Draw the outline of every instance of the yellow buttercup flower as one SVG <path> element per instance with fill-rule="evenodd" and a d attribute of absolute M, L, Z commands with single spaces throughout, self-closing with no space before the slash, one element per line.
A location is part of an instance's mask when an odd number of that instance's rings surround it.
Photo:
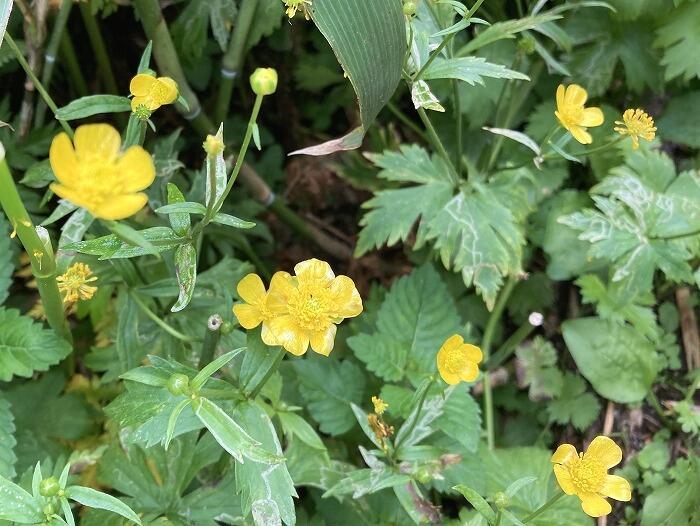
<path fill-rule="evenodd" d="M 563 127 L 568 130 L 577 141 L 582 144 L 590 144 L 592 141 L 592 137 L 586 130 L 586 128 L 602 125 L 604 121 L 604 117 L 601 109 L 597 107 L 593 107 L 587 108 L 584 106 L 588 96 L 586 90 L 577 84 L 572 84 L 567 87 L 559 85 L 556 94 L 557 109 L 555 115 Z"/>
<path fill-rule="evenodd" d="M 381 415 L 388 409 L 389 405 L 380 398 L 373 395 L 371 399 L 374 408 L 374 412 L 378 415 Z"/>
<path fill-rule="evenodd" d="M 346 276 L 335 276 L 329 264 L 316 259 L 311 259 L 297 264 L 294 269 L 296 275 L 292 276 L 285 272 L 277 272 L 272 278 L 267 305 L 273 316 L 269 323 L 269 327 L 275 338 L 287 351 L 295 355 L 303 355 L 310 345 L 315 352 L 327 356 L 333 350 L 336 327 L 343 319 L 358 316 L 363 310 L 362 301 L 352 279 Z"/>
<path fill-rule="evenodd" d="M 73 143 L 65 132 L 54 137 L 50 150 L 50 164 L 59 183 L 52 183 L 50 187 L 53 192 L 76 205 L 87 209 L 94 217 L 110 220 L 124 219 L 133 215 L 146 205 L 148 197 L 142 191 L 151 185 L 155 177 L 155 168 L 151 155 L 140 146 L 133 146 L 121 153 L 121 139 L 118 131 L 108 124 L 92 124 L 80 126 L 76 131 Z"/>
<path fill-rule="evenodd" d="M 130 91 L 133 96 L 131 104 L 132 111 L 137 112 L 141 108 L 145 108 L 148 112 L 152 112 L 164 105 L 171 104 L 178 98 L 178 87 L 176 82 L 172 79 L 168 77 L 155 77 L 144 73 L 140 73 L 133 77 L 130 83 Z"/>
<path fill-rule="evenodd" d="M 88 284 L 94 282 L 99 278 L 94 276 L 89 266 L 83 263 L 75 263 L 63 274 L 56 278 L 59 291 L 62 295 L 64 304 L 71 304 L 81 300 L 87 300 L 92 298 L 97 289 L 97 287 Z"/>
<path fill-rule="evenodd" d="M 448 384 L 453 385 L 458 384 L 460 381 L 471 382 L 477 379 L 479 371 L 478 365 L 483 359 L 483 354 L 480 348 L 474 345 L 464 343 L 463 337 L 459 335 L 453 335 L 444 342 L 437 355 L 437 368 L 443 380 Z"/>
<path fill-rule="evenodd" d="M 598 436 L 591 443 L 585 453 L 578 453 L 574 445 L 564 444 L 559 446 L 552 457 L 553 469 L 558 482 L 562 490 L 568 495 L 575 495 L 580 498 L 583 510 L 587 514 L 592 517 L 599 517 L 609 514 L 612 509 L 606 497 L 625 502 L 631 500 L 631 485 L 626 479 L 613 475 L 608 475 L 607 471 L 621 462 L 622 458 L 622 450 L 613 440 L 604 436 Z"/>
<path fill-rule="evenodd" d="M 287 6 L 286 13 L 289 18 L 292 18 L 297 14 L 298 10 L 302 12 L 308 21 L 310 17 L 308 10 L 312 3 L 311 0 L 283 0 L 284 4 Z"/>
<path fill-rule="evenodd" d="M 268 298 L 268 293 L 266 290 L 261 278 L 256 274 L 251 273 L 244 277 L 237 285 L 237 290 L 240 297 L 245 303 L 241 304 L 237 304 L 233 306 L 233 311 L 242 327 L 246 329 L 252 329 L 262 324 L 261 336 L 264 343 L 271 346 L 279 345 L 269 329 L 269 323 L 272 318 L 272 314 L 267 306 Z"/>
<path fill-rule="evenodd" d="M 654 125 L 654 119 L 641 109 L 627 109 L 623 115 L 623 121 L 615 121 L 616 126 L 613 130 L 623 135 L 629 135 L 632 140 L 632 145 L 635 150 L 639 148 L 639 137 L 651 142 L 655 137 L 655 133 L 657 129 Z"/>

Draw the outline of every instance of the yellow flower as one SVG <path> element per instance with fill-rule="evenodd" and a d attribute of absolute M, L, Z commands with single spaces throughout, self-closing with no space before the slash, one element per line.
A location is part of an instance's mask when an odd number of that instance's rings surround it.
<path fill-rule="evenodd" d="M 309 343 L 314 351 L 325 356 L 329 355 L 333 348 L 336 331 L 336 325 L 346 318 L 355 317 L 363 311 L 362 301 L 352 279 L 346 276 L 335 276 L 329 264 L 314 258 L 297 264 L 294 269 L 296 277 L 284 272 L 277 272 L 272 278 L 267 305 L 273 315 L 269 327 L 275 338 L 287 351 L 295 355 L 303 355 L 308 349 Z"/>
<path fill-rule="evenodd" d="M 372 396 L 371 400 L 374 407 L 374 411 L 377 415 L 381 415 L 388 409 L 389 405 L 380 398 L 375 396 Z"/>
<path fill-rule="evenodd" d="M 242 327 L 246 329 L 253 329 L 262 323 L 262 329 L 261 336 L 264 343 L 271 346 L 279 345 L 269 329 L 269 323 L 273 316 L 267 306 L 268 298 L 268 294 L 260 277 L 256 274 L 251 273 L 246 276 L 238 283 L 237 288 L 239 296 L 245 303 L 241 304 L 237 304 L 233 306 L 233 311 Z"/>
<path fill-rule="evenodd" d="M 613 129 L 622 135 L 629 135 L 632 140 L 633 149 L 639 149 L 639 137 L 651 142 L 655 137 L 655 133 L 657 129 L 654 125 L 654 119 L 641 109 L 627 109 L 623 115 L 623 121 L 614 121 L 618 126 Z"/>
<path fill-rule="evenodd" d="M 304 15 L 307 20 L 310 18 L 307 6 L 311 6 L 311 0 L 283 0 L 284 4 L 287 6 L 286 13 L 289 18 L 292 18 L 296 15 L 297 11 L 301 11 Z"/>
<path fill-rule="evenodd" d="M 50 164 L 59 183 L 52 183 L 50 187 L 53 192 L 76 205 L 87 209 L 94 217 L 110 220 L 124 219 L 133 215 L 147 204 L 147 195 L 141 191 L 151 185 L 155 177 L 155 167 L 150 155 L 141 146 L 132 146 L 124 152 L 120 152 L 121 140 L 119 133 L 112 126 L 104 124 L 81 125 L 76 131 L 73 143 L 65 132 L 54 137 L 50 150 Z"/>
<path fill-rule="evenodd" d="M 464 339 L 459 335 L 453 335 L 444 342 L 437 355 L 437 364 L 438 370 L 443 380 L 448 384 L 453 385 L 457 384 L 461 381 L 470 382 L 476 380 L 479 372 L 478 365 L 483 359 L 482 351 L 479 347 L 469 344 L 464 343 Z"/>
<path fill-rule="evenodd" d="M 56 278 L 59 290 L 63 297 L 64 304 L 72 304 L 80 300 L 87 300 L 92 298 L 97 289 L 95 286 L 87 285 L 98 279 L 92 272 L 89 266 L 83 263 L 75 263 L 63 274 Z"/>
<path fill-rule="evenodd" d="M 609 514 L 612 508 L 606 497 L 625 502 L 631 500 L 631 485 L 626 479 L 613 475 L 608 475 L 607 471 L 621 462 L 622 458 L 622 450 L 613 440 L 604 436 L 598 436 L 591 443 L 585 453 L 578 453 L 573 445 L 565 444 L 559 446 L 552 457 L 553 469 L 558 482 L 562 490 L 568 495 L 576 495 L 580 498 L 583 510 L 587 514 L 592 517 L 599 517 Z"/>
<path fill-rule="evenodd" d="M 576 140 L 582 144 L 591 144 L 592 138 L 585 128 L 598 126 L 604 123 L 604 117 L 601 109 L 597 107 L 586 108 L 584 105 L 587 99 L 588 95 L 585 89 L 578 85 L 572 84 L 565 88 L 563 85 L 559 85 L 556 94 L 557 109 L 555 114 L 562 126 L 569 131 Z"/>
<path fill-rule="evenodd" d="M 217 135 L 207 135 L 206 139 L 203 144 L 203 148 L 209 157 L 215 157 L 220 154 L 224 150 L 225 146 L 222 139 Z"/>
<path fill-rule="evenodd" d="M 133 96 L 131 104 L 132 111 L 136 112 L 141 107 L 145 108 L 148 112 L 152 112 L 156 110 L 161 106 L 173 103 L 178 98 L 178 87 L 176 82 L 172 79 L 168 77 L 155 77 L 144 73 L 140 73 L 133 77 L 130 83 L 130 91 Z"/>

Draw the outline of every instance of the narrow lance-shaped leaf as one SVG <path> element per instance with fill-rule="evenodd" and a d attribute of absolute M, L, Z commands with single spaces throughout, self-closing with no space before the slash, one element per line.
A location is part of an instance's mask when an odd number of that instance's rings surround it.
<path fill-rule="evenodd" d="M 100 114 L 127 112 L 131 112 L 131 104 L 129 99 L 125 97 L 113 95 L 93 95 L 80 98 L 57 110 L 56 115 L 56 119 L 63 120 L 74 120 L 81 119 Z"/>
<path fill-rule="evenodd" d="M 169 212 L 169 220 L 172 228 L 179 236 L 186 236 L 188 233 L 191 225 L 189 211 L 183 210 L 176 212 Z M 167 188 L 168 207 L 174 205 L 176 206 L 185 203 L 185 197 L 179 189 L 174 183 L 168 183 Z"/>
<path fill-rule="evenodd" d="M 496 517 L 495 513 L 486 500 L 477 492 L 471 488 L 465 485 L 459 485 L 452 488 L 462 494 L 469 503 L 487 520 L 489 524 L 494 524 Z"/>
<path fill-rule="evenodd" d="M 131 508 L 120 500 L 112 496 L 87 487 L 75 486 L 71 486 L 66 489 L 69 498 L 85 506 L 110 511 L 141 525 L 141 520 Z"/>
<path fill-rule="evenodd" d="M 26 491 L 19 486 L 0 476 L 0 520 L 12 521 L 19 524 L 35 524 L 39 523 L 44 519 L 44 515 L 38 502 Z"/>
<path fill-rule="evenodd" d="M 197 254 L 193 244 L 188 243 L 179 246 L 175 253 L 175 267 L 177 279 L 180 291 L 176 302 L 171 309 L 172 312 L 178 312 L 184 309 L 190 302 L 196 286 L 197 266 Z"/>
<path fill-rule="evenodd" d="M 208 155 L 206 161 L 206 175 L 207 179 L 206 184 L 206 202 L 208 207 L 213 207 L 223 194 L 225 190 L 227 183 L 226 162 L 225 164 L 223 149 L 216 156 L 212 157 Z M 223 142 L 223 123 L 221 123 L 216 135 L 217 139 Z"/>
<path fill-rule="evenodd" d="M 225 354 L 208 364 L 194 377 L 190 385 L 194 390 L 201 388 L 212 375 L 231 361 L 235 357 L 246 349 L 245 347 L 241 347 Z"/>
<path fill-rule="evenodd" d="M 2 45 L 7 26 L 11 13 L 13 4 L 13 0 L 0 0 L 0 46 Z M 4 156 L 0 156 L 1 159 Z"/>

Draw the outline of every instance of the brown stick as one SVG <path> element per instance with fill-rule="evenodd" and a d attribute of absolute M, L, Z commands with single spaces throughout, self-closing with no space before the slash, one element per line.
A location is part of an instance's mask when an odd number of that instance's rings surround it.
<path fill-rule="evenodd" d="M 688 370 L 692 370 L 696 368 L 700 367 L 700 337 L 698 331 L 698 325 L 696 316 L 690 301 L 690 289 L 687 287 L 682 287 L 676 290 L 676 300 L 680 315 L 680 319 L 682 336 Z"/>

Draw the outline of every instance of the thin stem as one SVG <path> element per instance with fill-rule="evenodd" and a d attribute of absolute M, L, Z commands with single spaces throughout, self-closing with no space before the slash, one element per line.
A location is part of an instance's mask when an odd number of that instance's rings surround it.
<path fill-rule="evenodd" d="M 79 96 L 88 96 L 88 91 L 87 84 L 78 60 L 72 40 L 68 31 L 63 33 L 60 45 L 61 47 L 61 55 L 68 73 L 72 81 L 74 88 Z"/>
<path fill-rule="evenodd" d="M 254 387 L 249 396 L 249 399 L 255 399 L 262 389 L 267 382 L 278 369 L 280 364 L 283 359 L 286 351 L 282 348 L 280 348 L 273 364 L 266 373 L 259 383 Z"/>
<path fill-rule="evenodd" d="M 387 109 L 399 119 L 402 123 L 408 127 L 415 133 L 421 137 L 425 142 L 430 142 L 430 140 L 424 131 L 403 113 L 392 101 L 387 103 Z"/>
<path fill-rule="evenodd" d="M 57 111 L 57 106 L 40 81 L 36 76 L 27 62 L 14 40 L 9 33 L 5 33 L 5 39 L 10 47 L 21 66 L 29 77 L 44 101 L 54 114 L 55 115 Z M 63 120 L 59 120 L 59 122 L 68 135 L 72 138 L 73 136 L 73 130 L 67 122 Z"/>
<path fill-rule="evenodd" d="M 85 2 L 80 2 L 80 10 L 97 63 L 98 70 L 108 92 L 114 94 L 119 93 L 116 81 L 108 55 L 106 46 L 96 19 L 92 12 L 92 0 Z"/>
<path fill-rule="evenodd" d="M 519 327 L 503 344 L 492 356 L 488 363 L 488 369 L 493 370 L 499 366 L 509 358 L 515 350 L 535 329 L 539 324 L 535 325 L 528 320 Z"/>
<path fill-rule="evenodd" d="M 497 512 L 497 514 L 495 524 L 494 526 L 500 526 L 502 518 L 502 511 L 499 509 Z"/>
<path fill-rule="evenodd" d="M 223 321 L 220 315 L 214 314 L 208 319 L 199 362 L 199 367 L 200 369 L 209 364 L 214 359 L 216 348 L 219 342 L 221 335 L 221 331 L 220 329 Z"/>
<path fill-rule="evenodd" d="M 197 340 L 178 331 L 150 310 L 148 306 L 137 294 L 129 290 L 129 295 L 133 300 L 150 319 L 170 335 L 182 341 L 191 343 L 197 341 Z"/>
<path fill-rule="evenodd" d="M 455 167 L 458 171 L 458 175 L 461 170 L 461 163 L 463 144 L 462 145 L 463 125 L 463 118 L 461 112 L 461 103 L 458 80 L 452 80 L 453 90 L 454 111 L 456 128 L 456 138 Z"/>
<path fill-rule="evenodd" d="M 438 153 L 448 165 L 453 180 L 456 184 L 458 181 L 457 172 L 455 167 L 453 166 L 452 161 L 443 144 L 423 107 L 418 107 L 417 111 L 425 127 L 432 142 Z"/>
<path fill-rule="evenodd" d="M 614 139 L 595 148 L 590 149 L 580 152 L 576 152 L 571 155 L 578 157 L 579 156 L 585 156 L 608 149 L 613 146 L 625 139 L 625 136 L 619 136 Z"/>
<path fill-rule="evenodd" d="M 548 501 L 539 508 L 522 520 L 523 524 L 529 522 L 541 514 L 556 503 L 556 502 L 566 494 L 560 491 Z"/>
<path fill-rule="evenodd" d="M 423 392 L 419 400 L 415 414 L 416 414 L 416 418 L 413 419 L 406 433 L 402 434 L 402 438 L 408 437 L 414 429 L 428 393 L 435 382 L 435 378 L 431 377 L 429 383 L 427 387 Z M 397 451 L 402 443 L 402 440 L 399 440 L 394 446 L 394 450 Z"/>

